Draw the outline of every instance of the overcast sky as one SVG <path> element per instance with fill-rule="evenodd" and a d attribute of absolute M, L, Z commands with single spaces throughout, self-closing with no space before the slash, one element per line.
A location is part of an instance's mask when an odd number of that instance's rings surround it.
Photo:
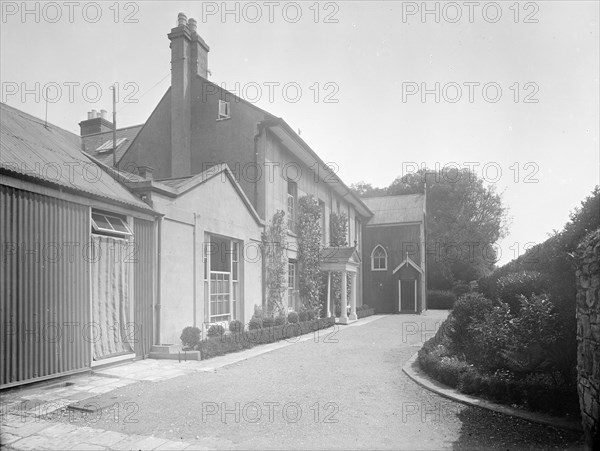
<path fill-rule="evenodd" d="M 440 11 L 422 16 L 421 2 L 304 2 L 227 3 L 230 13 L 223 16 L 222 2 L 124 2 L 116 9 L 109 3 L 76 2 L 71 11 L 64 3 L 30 3 L 31 12 L 23 16 L 22 2 L 2 2 L 1 59 L 2 101 L 43 119 L 46 102 L 37 98 L 47 85 L 50 97 L 57 97 L 56 85 L 61 87 L 61 96 L 48 106 L 48 121 L 79 134 L 78 124 L 92 108 L 111 110 L 110 84 L 120 83 L 119 127 L 144 123 L 170 84 L 170 51 L 167 36 L 181 10 L 198 21 L 198 31 L 211 48 L 209 59 L 210 79 L 289 122 L 326 162 L 334 162 L 346 184 L 362 181 L 385 187 L 403 173 L 403 165 L 470 164 L 503 194 L 512 218 L 509 235 L 501 244 L 501 263 L 507 262 L 528 242 L 539 242 L 567 221 L 569 212 L 599 183 L 599 2 L 524 2 L 515 7 L 513 2 L 480 2 L 471 9 L 461 1 L 451 4 L 428 2 L 427 9 Z M 421 89 L 430 90 L 423 99 Z M 138 103 L 124 103 L 125 97 Z M 23 89 L 32 91 L 23 98 Z"/>

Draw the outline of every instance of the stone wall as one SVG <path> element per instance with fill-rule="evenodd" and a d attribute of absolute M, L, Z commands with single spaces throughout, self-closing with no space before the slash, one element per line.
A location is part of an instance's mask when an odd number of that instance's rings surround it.
<path fill-rule="evenodd" d="M 600 396 L 600 257 L 600 228 L 587 236 L 578 247 L 577 258 L 577 329 L 578 351 L 577 363 L 578 379 L 578 389 L 582 419 L 587 449 L 595 450 L 600 449 L 600 416 L 599 412 Z"/>

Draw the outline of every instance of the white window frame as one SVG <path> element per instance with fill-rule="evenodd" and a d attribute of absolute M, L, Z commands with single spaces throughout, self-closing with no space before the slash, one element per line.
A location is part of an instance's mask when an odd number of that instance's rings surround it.
<path fill-rule="evenodd" d="M 218 109 L 218 116 L 217 120 L 223 120 L 231 118 L 230 102 L 221 100 L 219 100 Z"/>
<path fill-rule="evenodd" d="M 387 262 L 388 264 L 388 257 L 386 249 L 382 245 L 378 244 L 377 244 L 371 253 L 371 270 L 374 271 L 387 271 L 388 267 Z M 384 267 L 380 268 L 375 268 L 375 252 L 379 249 L 383 250 Z M 378 259 L 382 257 L 377 257 Z"/>
<path fill-rule="evenodd" d="M 99 235 L 103 235 L 108 236 L 119 238 L 125 238 L 133 235 L 133 234 L 127 220 L 122 218 L 118 216 L 92 210 L 91 217 L 92 233 Z M 111 226 L 111 230 L 105 227 L 99 226 L 94 218 L 95 214 L 97 216 L 102 216 L 107 223 Z M 118 230 L 114 229 L 111 223 L 111 219 L 115 222 L 119 222 L 126 231 Z"/>

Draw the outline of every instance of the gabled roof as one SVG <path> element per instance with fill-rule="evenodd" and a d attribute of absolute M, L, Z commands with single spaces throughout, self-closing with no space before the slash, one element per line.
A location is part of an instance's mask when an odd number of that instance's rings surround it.
<path fill-rule="evenodd" d="M 80 150 L 80 138 L 74 134 L 51 124 L 46 124 L 41 120 L 3 103 L 0 103 L 1 138 L 0 143 L 0 171 L 12 176 L 101 199 L 111 201 L 130 206 L 149 212 L 153 210 L 105 172 L 102 167 Z"/>
<path fill-rule="evenodd" d="M 394 274 L 399 271 L 402 267 L 407 265 L 411 266 L 421 274 L 423 274 L 423 269 L 416 264 L 407 254 L 405 259 L 393 270 L 393 274 Z"/>
<path fill-rule="evenodd" d="M 336 247 L 333 246 L 329 247 L 322 248 L 320 255 L 321 259 L 321 269 L 325 271 L 336 271 L 345 270 L 349 267 L 356 267 L 360 264 L 361 260 L 359 252 L 357 250 L 356 246 L 350 246 Z"/>
<path fill-rule="evenodd" d="M 113 134 L 112 130 L 104 132 L 88 135 L 81 138 L 83 151 L 92 156 L 106 165 L 113 166 L 113 155 L 112 150 L 107 152 L 97 151 L 98 148 L 107 143 L 112 144 Z M 137 135 L 142 128 L 143 124 L 118 129 L 116 130 L 117 144 L 120 140 L 125 139 L 117 147 L 116 151 L 117 163 L 129 148 Z"/>
<path fill-rule="evenodd" d="M 285 146 L 301 161 L 311 167 L 317 166 L 323 168 L 323 183 L 328 183 L 331 188 L 353 205 L 362 216 L 370 218 L 372 213 L 362 200 L 333 172 L 329 173 L 324 171 L 328 166 L 304 140 L 281 118 L 279 118 L 274 115 L 230 91 L 215 83 L 196 74 L 196 78 L 203 83 L 211 85 L 216 89 L 227 93 L 236 103 L 240 102 L 256 110 L 264 115 L 264 121 L 258 125 L 267 127 L 277 135 L 282 141 Z M 159 102 L 150 116 L 146 124 L 155 113 L 158 107 L 171 90 L 170 86 Z M 117 151 L 117 162 L 119 162 L 125 154 L 130 145 L 123 152 Z M 112 165 L 112 154 L 110 154 L 110 161 L 105 164 Z"/>
<path fill-rule="evenodd" d="M 116 177 L 120 177 L 120 180 L 133 191 L 156 191 L 173 198 L 180 196 L 202 184 L 218 176 L 224 176 L 228 179 L 246 207 L 255 220 L 260 225 L 265 225 L 247 197 L 227 164 L 223 163 L 211 167 L 201 173 L 192 176 L 157 180 L 153 180 L 145 179 L 137 175 L 112 170 Z"/>
<path fill-rule="evenodd" d="M 406 195 L 387 196 L 363 198 L 363 201 L 373 213 L 374 215 L 368 223 L 367 226 L 376 225 L 397 224 L 401 223 L 420 222 L 424 220 L 425 194 L 410 194 Z"/>

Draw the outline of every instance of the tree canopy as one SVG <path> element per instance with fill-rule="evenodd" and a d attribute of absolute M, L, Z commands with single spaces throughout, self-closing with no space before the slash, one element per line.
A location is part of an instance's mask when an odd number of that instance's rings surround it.
<path fill-rule="evenodd" d="M 427 181 L 426 213 L 426 259 L 428 270 L 428 287 L 436 289 L 450 288 L 454 281 L 468 281 L 477 279 L 490 273 L 494 267 L 496 255 L 493 245 L 506 234 L 506 220 L 507 208 L 503 205 L 501 196 L 493 185 L 489 186 L 476 174 L 468 169 L 453 169 L 433 172 L 425 169 L 399 177 L 388 188 L 375 188 L 370 184 L 363 182 L 351 185 L 351 189 L 362 197 L 423 193 Z"/>

